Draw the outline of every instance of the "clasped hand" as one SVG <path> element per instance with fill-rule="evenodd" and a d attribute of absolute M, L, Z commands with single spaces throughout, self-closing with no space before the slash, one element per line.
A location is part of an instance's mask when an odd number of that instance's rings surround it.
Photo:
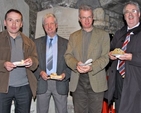
<path fill-rule="evenodd" d="M 76 67 L 79 73 L 86 73 L 92 70 L 92 67 L 89 65 L 82 65 L 84 66 L 80 65 L 84 63 L 81 62 L 78 62 L 77 67 Z"/>
<path fill-rule="evenodd" d="M 121 55 L 118 59 L 123 60 L 128 60 L 128 61 L 132 60 L 132 54 L 130 53 L 124 53 L 124 55 Z M 109 57 L 111 60 L 115 60 L 118 58 L 116 56 L 112 55 L 112 52 L 109 52 Z"/>
<path fill-rule="evenodd" d="M 4 67 L 8 70 L 6 71 L 11 71 L 16 67 L 18 67 L 11 62 L 7 61 L 4 63 Z M 24 60 L 24 63 L 27 64 L 29 65 L 25 65 L 25 67 L 29 67 L 32 66 L 33 63 L 31 58 L 28 58 Z"/>

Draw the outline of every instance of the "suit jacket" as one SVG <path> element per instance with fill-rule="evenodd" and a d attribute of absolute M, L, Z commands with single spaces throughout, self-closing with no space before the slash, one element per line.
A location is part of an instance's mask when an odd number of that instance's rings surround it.
<path fill-rule="evenodd" d="M 107 90 L 107 82 L 106 77 L 105 68 L 109 61 L 108 52 L 109 52 L 110 44 L 110 39 L 108 33 L 102 30 L 98 29 L 94 27 L 92 32 L 92 36 L 91 37 L 90 42 L 88 45 L 88 50 L 87 59 L 93 59 L 92 67 L 92 71 L 88 72 L 91 88 L 92 86 L 93 91 L 98 92 L 102 92 L 106 90 Z M 79 61 L 82 61 L 82 29 L 79 30 L 70 35 L 68 46 L 67 50 L 65 54 L 65 59 L 67 64 L 72 70 L 71 74 L 70 87 L 70 91 L 74 92 L 76 89 L 78 82 L 80 73 L 76 71 L 76 66 Z"/>
<path fill-rule="evenodd" d="M 59 36 L 58 37 L 58 50 L 57 67 L 57 73 L 58 75 L 64 73 L 66 74 L 66 76 L 64 80 L 60 81 L 57 81 L 56 79 L 56 84 L 57 92 L 60 94 L 64 95 L 68 94 L 69 86 L 70 70 L 67 66 L 64 59 L 64 54 L 66 50 L 68 41 L 65 39 Z M 46 44 L 47 36 L 45 36 L 40 38 L 39 38 L 35 40 L 35 42 L 37 50 L 39 61 L 39 65 L 36 71 L 35 70 L 35 75 L 38 81 L 37 95 L 38 94 L 42 94 L 46 92 L 47 90 L 47 81 L 43 80 L 41 76 L 40 77 L 40 73 L 42 70 L 46 72 Z"/>
<path fill-rule="evenodd" d="M 10 37 L 6 29 L 5 31 L 1 32 L 0 35 L 0 92 L 2 93 L 6 93 L 8 92 L 9 80 L 9 70 L 8 72 L 4 66 L 4 62 L 6 61 L 10 61 L 11 59 L 11 48 Z M 33 63 L 31 67 L 27 68 L 26 69 L 27 76 L 28 80 L 32 93 L 35 98 L 36 94 L 37 86 L 37 81 L 33 73 L 33 71 L 37 68 L 38 64 L 38 61 L 36 49 L 35 45 L 31 39 L 27 37 L 22 33 L 20 31 L 21 38 L 22 36 L 23 44 L 23 49 L 24 59 L 28 58 L 29 56 L 32 59 Z"/>
<path fill-rule="evenodd" d="M 141 99 L 141 24 L 140 26 L 130 31 L 133 31 L 133 35 L 130 36 L 130 42 L 128 43 L 126 52 L 128 53 L 132 53 L 132 60 L 130 61 L 125 61 L 125 76 L 123 84 L 122 92 L 121 96 L 121 100 L 119 109 L 119 113 L 140 113 L 141 111 L 141 103 L 140 105 Z M 108 97 L 109 105 L 114 95 L 116 83 L 117 83 L 116 78 L 116 76 L 119 76 L 119 74 L 117 74 L 117 66 L 118 60 L 113 60 L 112 63 L 111 67 L 109 68 L 108 91 Z M 127 26 L 124 26 L 124 27 L 117 31 L 111 43 L 111 50 L 113 50 L 116 48 L 122 48 L 122 45 L 126 37 L 127 31 Z"/>

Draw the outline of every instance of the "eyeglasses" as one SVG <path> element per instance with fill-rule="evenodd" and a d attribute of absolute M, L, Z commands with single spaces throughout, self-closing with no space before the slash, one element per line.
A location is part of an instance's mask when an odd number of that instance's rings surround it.
<path fill-rule="evenodd" d="M 126 15 L 131 14 L 129 13 L 136 14 L 138 11 L 135 9 L 130 10 L 132 11 L 127 10 L 123 13 Z"/>
<path fill-rule="evenodd" d="M 81 20 L 92 19 L 94 18 L 91 16 L 88 17 L 80 17 Z"/>

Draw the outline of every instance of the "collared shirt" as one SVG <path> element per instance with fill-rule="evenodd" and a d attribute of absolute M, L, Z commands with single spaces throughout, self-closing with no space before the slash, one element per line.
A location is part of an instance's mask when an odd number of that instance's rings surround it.
<path fill-rule="evenodd" d="M 56 73 L 57 69 L 57 65 L 58 51 L 58 42 L 57 44 L 58 40 L 58 36 L 56 34 L 55 36 L 51 38 L 52 37 L 47 36 L 47 40 L 46 45 L 47 43 L 46 48 L 46 65 L 47 67 L 47 58 L 48 60 L 47 56 L 47 52 L 49 49 L 49 48 L 50 39 L 54 39 L 52 41 L 53 55 L 53 67 L 50 71 L 46 68 L 46 71 L 49 76 L 51 73 Z"/>
<path fill-rule="evenodd" d="M 138 22 L 138 24 L 131 28 L 127 27 L 127 31 L 128 31 L 139 26 L 140 24 L 140 22 Z M 118 70 L 119 70 L 119 66 L 120 60 L 118 60 L 117 69 Z M 133 32 L 130 33 L 133 34 Z"/>
<path fill-rule="evenodd" d="M 127 31 L 129 31 L 129 30 L 139 26 L 140 24 L 140 22 L 138 22 L 138 24 L 131 28 L 127 27 Z"/>

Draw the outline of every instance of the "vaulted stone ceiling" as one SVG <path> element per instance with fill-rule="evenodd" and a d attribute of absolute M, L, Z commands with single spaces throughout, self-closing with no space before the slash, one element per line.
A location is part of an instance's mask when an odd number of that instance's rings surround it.
<path fill-rule="evenodd" d="M 111 11 L 113 11 L 120 14 L 122 13 L 122 8 L 123 10 L 124 3 L 129 1 L 131 0 L 100 0 L 101 4 L 102 7 Z M 141 7 L 141 0 L 133 0 L 134 2 L 138 2 Z M 107 2 L 107 3 L 106 4 L 106 2 Z M 108 2 L 109 2 L 109 3 L 108 4 Z"/>
<path fill-rule="evenodd" d="M 105 24 L 108 26 L 104 27 L 102 26 L 105 30 L 108 30 L 108 32 L 113 33 L 122 26 L 123 26 L 123 17 L 122 12 L 125 1 L 126 2 L 131 1 L 129 0 L 23 0 L 29 5 L 30 9 L 30 31 L 31 37 L 35 37 L 34 36 L 36 25 L 36 20 L 37 12 L 51 8 L 57 6 L 57 5 L 65 7 L 69 7 L 78 9 L 78 7 L 82 4 L 87 4 L 92 6 L 94 8 L 92 9 L 99 8 L 103 8 L 105 12 L 105 18 L 104 22 L 108 22 L 110 24 Z M 132 0 L 139 3 L 139 4 L 141 8 L 141 0 Z M 101 22 L 100 25 L 101 26 Z"/>
<path fill-rule="evenodd" d="M 131 1 L 129 0 L 77 0 L 76 5 L 78 8 L 80 4 L 82 4 L 86 3 L 90 5 L 92 5 L 93 8 L 102 7 L 105 9 L 116 12 L 117 13 L 122 14 L 122 10 L 125 2 Z M 134 0 L 132 1 L 138 2 L 141 7 L 141 0 Z"/>

